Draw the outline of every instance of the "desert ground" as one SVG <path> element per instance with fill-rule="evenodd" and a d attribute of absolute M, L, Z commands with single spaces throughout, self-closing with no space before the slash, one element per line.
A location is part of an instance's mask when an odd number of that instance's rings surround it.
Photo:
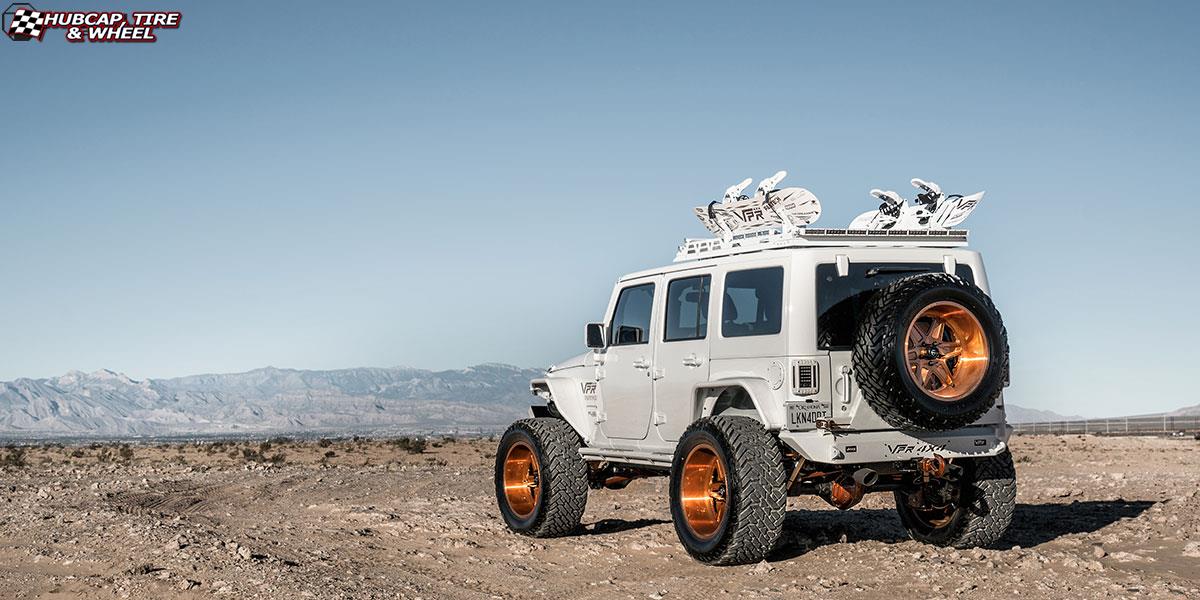
<path fill-rule="evenodd" d="M 4 598 L 578 598 L 1110 598 L 1200 598 L 1200 442 L 1190 438 L 1067 436 L 1023 436 L 1012 439 L 1020 483 L 1015 522 L 999 548 L 961 551 L 927 546 L 908 540 L 895 515 L 891 494 L 872 494 L 856 508 L 841 513 L 813 497 L 791 498 L 782 544 L 768 562 L 740 567 L 709 567 L 692 561 L 678 543 L 669 517 L 665 478 L 637 480 L 624 490 L 593 490 L 578 535 L 544 541 L 509 534 L 498 517 L 492 486 L 493 440 L 433 439 L 424 447 L 406 440 L 346 440 L 201 443 L 143 446 L 54 444 L 0 451 L 0 595 Z"/>

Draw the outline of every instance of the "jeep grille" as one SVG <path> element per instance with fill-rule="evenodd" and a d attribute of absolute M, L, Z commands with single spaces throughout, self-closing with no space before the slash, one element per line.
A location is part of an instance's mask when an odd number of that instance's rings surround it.
<path fill-rule="evenodd" d="M 813 395 L 818 393 L 819 386 L 818 379 L 818 363 L 814 360 L 801 359 L 793 361 L 792 366 L 792 390 L 794 395 Z"/>

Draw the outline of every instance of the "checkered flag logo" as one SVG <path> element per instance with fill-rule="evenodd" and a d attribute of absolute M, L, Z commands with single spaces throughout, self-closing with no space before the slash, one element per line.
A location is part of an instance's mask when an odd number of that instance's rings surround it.
<path fill-rule="evenodd" d="M 21 7 L 15 9 L 7 30 L 9 37 L 17 40 L 40 39 L 44 31 L 44 14 L 29 7 Z"/>

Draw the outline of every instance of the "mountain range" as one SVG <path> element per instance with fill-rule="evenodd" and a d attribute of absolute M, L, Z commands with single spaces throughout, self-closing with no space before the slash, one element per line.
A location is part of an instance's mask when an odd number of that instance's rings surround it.
<path fill-rule="evenodd" d="M 490 362 L 459 370 L 435 371 L 405 367 L 326 370 L 300 370 L 269 367 L 242 373 L 197 375 L 177 378 L 135 380 L 107 369 L 89 373 L 73 371 L 57 378 L 23 379 L 0 383 L 0 438 L 91 437 L 137 437 L 295 433 L 395 433 L 495 431 L 526 415 L 531 399 L 527 383 L 543 371 Z M 1011 423 L 1077 420 L 1082 418 L 1008 404 L 1006 410 Z M 1169 415 L 1200 414 L 1200 406 L 1177 410 Z"/>
<path fill-rule="evenodd" d="M 56 378 L 16 380 L 0 383 L 0 437 L 125 437 L 270 433 L 281 432 L 437 432 L 495 430 L 525 415 L 531 399 L 528 382 L 543 371 L 498 364 L 484 364 L 459 370 L 435 371 L 411 368 L 356 368 L 324 371 L 264 368 L 243 373 L 198 375 L 177 378 L 136 380 L 108 370 L 85 373 L 73 371 Z"/>

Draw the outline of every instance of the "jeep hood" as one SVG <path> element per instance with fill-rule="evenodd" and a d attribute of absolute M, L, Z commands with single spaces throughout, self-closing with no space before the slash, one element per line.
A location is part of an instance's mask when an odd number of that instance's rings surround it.
<path fill-rule="evenodd" d="M 578 368 L 594 366 L 594 353 L 590 351 L 549 366 L 546 370 L 547 374 L 573 368 Z"/>

